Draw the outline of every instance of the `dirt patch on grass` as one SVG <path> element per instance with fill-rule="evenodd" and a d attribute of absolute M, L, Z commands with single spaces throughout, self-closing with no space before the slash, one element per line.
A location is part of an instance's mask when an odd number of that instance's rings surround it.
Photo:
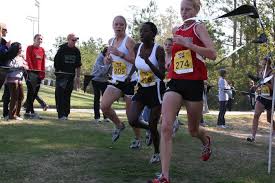
<path fill-rule="evenodd" d="M 94 183 L 98 182 L 94 173 L 93 175 L 93 171 L 89 171 L 89 169 L 93 169 L 96 165 L 92 162 L 96 157 L 96 152 L 94 148 L 89 149 L 75 150 L 67 150 L 61 153 L 51 153 L 38 158 L 32 157 L 29 161 L 31 175 L 32 176 L 28 178 L 34 183 L 41 182 L 61 182 L 68 183 L 66 182 L 85 183 Z"/>

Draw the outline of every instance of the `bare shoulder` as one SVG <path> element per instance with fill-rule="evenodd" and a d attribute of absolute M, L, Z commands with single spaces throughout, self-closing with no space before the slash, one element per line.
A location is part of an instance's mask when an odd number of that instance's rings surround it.
<path fill-rule="evenodd" d="M 136 44 L 134 39 L 130 37 L 128 37 L 127 43 L 135 45 Z"/>
<path fill-rule="evenodd" d="M 206 31 L 207 32 L 208 31 L 205 25 L 206 24 L 200 23 L 196 25 L 196 30 L 199 34 L 200 31 Z"/>
<path fill-rule="evenodd" d="M 136 44 L 133 38 L 129 37 L 128 37 L 126 45 L 128 46 L 126 47 L 129 47 L 134 48 Z"/>

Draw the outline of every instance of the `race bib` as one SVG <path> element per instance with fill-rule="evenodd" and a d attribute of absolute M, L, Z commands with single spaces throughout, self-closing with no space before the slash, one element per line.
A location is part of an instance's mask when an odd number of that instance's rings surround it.
<path fill-rule="evenodd" d="M 140 83 L 143 84 L 149 84 L 153 82 L 155 82 L 154 73 L 151 71 L 147 72 L 140 70 Z"/>
<path fill-rule="evenodd" d="M 174 57 L 174 72 L 178 74 L 190 73 L 193 72 L 193 64 L 192 60 L 191 51 L 189 50 L 183 50 L 176 52 L 176 53 Z"/>
<path fill-rule="evenodd" d="M 264 96 L 270 96 L 270 90 L 268 86 L 264 85 L 261 87 L 261 95 Z"/>
<path fill-rule="evenodd" d="M 123 76 L 125 76 L 127 73 L 127 68 L 125 63 L 123 62 L 116 61 L 112 62 L 113 71 L 114 75 Z"/>

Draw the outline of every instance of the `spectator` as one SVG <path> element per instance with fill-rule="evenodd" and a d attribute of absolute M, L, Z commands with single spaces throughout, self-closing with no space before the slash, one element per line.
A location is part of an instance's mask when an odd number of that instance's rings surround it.
<path fill-rule="evenodd" d="M 45 77 L 45 61 L 46 57 L 44 49 L 41 47 L 42 41 L 43 39 L 41 34 L 36 34 L 33 40 L 33 44 L 27 47 L 26 54 L 26 59 L 28 64 L 29 70 L 26 81 L 27 89 L 26 109 L 26 113 L 24 115 L 25 118 L 33 118 L 40 119 L 40 116 L 36 113 L 35 113 L 33 105 L 34 101 L 38 94 L 40 87 L 41 82 Z M 33 80 L 36 80 L 35 85 L 33 81 Z"/>
<path fill-rule="evenodd" d="M 77 88 L 79 88 L 80 82 L 80 76 L 81 58 L 81 54 L 79 49 L 75 45 L 79 38 L 75 36 L 76 35 L 72 33 L 67 36 L 67 42 L 61 45 L 58 50 L 54 58 L 54 65 L 56 77 L 55 97 L 56 103 L 56 107 L 58 115 L 58 120 L 68 120 L 68 116 L 70 113 L 70 99 L 74 84 L 74 78 L 76 83 Z M 74 77 L 76 73 L 76 78 Z"/>
<path fill-rule="evenodd" d="M 8 66 L 8 61 L 17 56 L 17 50 L 13 49 L 9 49 L 11 45 L 11 41 L 7 42 L 4 38 L 7 34 L 8 32 L 6 24 L 2 23 L 0 23 L 0 62 L 0 66 Z M 2 96 L 3 102 L 3 116 L 6 121 L 9 117 L 9 112 L 10 94 L 9 89 L 7 84 L 5 84 L 4 83 L 5 79 L 6 77 L 7 70 L 3 70 L 2 72 L 1 70 L 0 84 L 0 88 L 1 88 L 3 84 L 4 84 L 4 91 Z"/>
<path fill-rule="evenodd" d="M 11 44 L 11 47 L 14 47 L 17 51 L 17 56 L 9 61 L 9 66 L 11 70 L 7 75 L 6 80 L 7 86 L 8 86 L 11 98 L 10 97 L 9 114 L 9 120 L 23 120 L 20 116 L 20 112 L 22 101 L 24 96 L 23 89 L 22 81 L 23 77 L 23 69 L 27 69 L 28 68 L 27 64 L 25 60 L 21 54 L 22 52 L 22 48 L 20 43 L 16 42 Z"/>
<path fill-rule="evenodd" d="M 225 117 L 227 103 L 231 94 L 232 97 L 231 89 L 230 85 L 228 83 L 225 78 L 227 73 L 225 69 L 221 69 L 220 72 L 220 77 L 218 82 L 219 94 L 219 113 L 217 123 L 217 127 L 222 128 L 227 128 L 227 126 L 225 124 Z"/>
<path fill-rule="evenodd" d="M 100 122 L 100 96 L 103 95 L 104 92 L 107 87 L 108 83 L 108 75 L 111 74 L 111 64 L 104 64 L 104 58 L 108 49 L 108 47 L 105 47 L 98 56 L 97 58 L 91 74 L 92 76 L 92 83 L 94 94 L 94 118 L 96 123 Z M 108 121 L 105 115 L 104 116 L 104 121 Z"/>

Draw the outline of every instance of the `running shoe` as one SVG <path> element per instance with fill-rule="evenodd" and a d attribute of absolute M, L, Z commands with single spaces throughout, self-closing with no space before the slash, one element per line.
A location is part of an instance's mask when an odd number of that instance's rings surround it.
<path fill-rule="evenodd" d="M 9 116 L 7 115 L 8 116 L 4 116 L 3 119 L 4 121 L 8 121 L 9 120 Z"/>
<path fill-rule="evenodd" d="M 141 148 L 141 141 L 140 140 L 135 138 L 131 143 L 129 147 L 129 148 L 134 149 L 136 150 Z"/>
<path fill-rule="evenodd" d="M 102 121 L 99 119 L 95 119 L 95 121 L 94 119 L 95 123 L 100 123 Z"/>
<path fill-rule="evenodd" d="M 203 146 L 203 150 L 202 153 L 201 158 L 203 161 L 207 161 L 210 157 L 212 152 L 210 147 L 211 145 L 211 141 L 209 136 L 205 136 L 208 138 L 208 143 L 207 144 Z"/>
<path fill-rule="evenodd" d="M 217 125 L 217 128 L 226 129 L 228 127 L 225 125 Z"/>
<path fill-rule="evenodd" d="M 208 127 L 209 126 L 205 123 L 207 122 L 202 122 L 204 123 L 200 123 L 200 126 L 204 127 Z"/>
<path fill-rule="evenodd" d="M 161 161 L 160 158 L 160 157 L 159 153 L 156 153 L 155 155 L 154 153 L 150 160 L 151 165 L 152 164 L 157 163 Z"/>
<path fill-rule="evenodd" d="M 146 133 L 145 142 L 147 146 L 150 146 L 152 143 L 152 139 L 150 130 L 147 130 Z"/>
<path fill-rule="evenodd" d="M 15 116 L 15 120 L 23 121 L 22 120 L 24 119 L 18 116 Z"/>
<path fill-rule="evenodd" d="M 170 183 L 170 181 L 165 177 L 161 174 L 161 175 L 153 180 L 148 181 L 147 183 Z"/>
<path fill-rule="evenodd" d="M 173 131 L 172 136 L 175 137 L 177 130 L 178 132 L 179 126 L 179 122 L 177 117 L 173 124 Z"/>
<path fill-rule="evenodd" d="M 117 141 L 119 137 L 121 132 L 125 129 L 125 127 L 124 123 L 122 123 L 122 127 L 118 128 L 116 127 L 112 133 L 112 140 L 113 142 Z"/>
<path fill-rule="evenodd" d="M 43 107 L 43 111 L 47 111 L 47 110 L 49 107 L 50 106 L 46 105 L 44 106 Z"/>
<path fill-rule="evenodd" d="M 255 137 L 248 137 L 247 140 L 249 142 L 255 142 Z"/>
<path fill-rule="evenodd" d="M 67 120 L 67 117 L 65 116 L 61 116 L 63 117 L 57 118 L 61 121 L 63 121 Z"/>
<path fill-rule="evenodd" d="M 106 118 L 102 121 L 107 123 L 111 122 L 108 118 Z"/>
<path fill-rule="evenodd" d="M 30 113 L 30 119 L 42 119 L 42 118 L 39 114 L 34 112 L 35 113 Z"/>
<path fill-rule="evenodd" d="M 26 119 L 30 119 L 31 117 L 31 113 L 30 112 L 26 112 L 25 114 L 24 112 L 24 118 Z"/>

